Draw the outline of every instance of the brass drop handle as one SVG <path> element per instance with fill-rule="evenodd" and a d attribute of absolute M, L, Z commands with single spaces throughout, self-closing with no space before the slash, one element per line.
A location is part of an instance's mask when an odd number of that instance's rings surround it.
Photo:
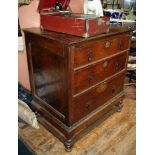
<path fill-rule="evenodd" d="M 93 80 L 93 73 L 90 73 L 88 76 L 88 80 L 91 81 Z"/>
<path fill-rule="evenodd" d="M 89 104 L 91 103 L 87 103 L 86 105 L 86 109 L 89 110 L 91 105 Z"/>
<path fill-rule="evenodd" d="M 105 48 L 109 48 L 111 44 L 110 41 L 106 41 L 105 46 Z"/>
<path fill-rule="evenodd" d="M 122 41 L 119 41 L 118 47 L 120 51 L 122 49 L 123 45 Z"/>
<path fill-rule="evenodd" d="M 108 66 L 108 61 L 105 61 L 103 64 L 103 66 L 104 68 Z"/>
<path fill-rule="evenodd" d="M 89 62 L 92 61 L 92 57 L 93 55 L 92 51 L 88 51 L 87 54 L 87 58 Z"/>
<path fill-rule="evenodd" d="M 116 89 L 116 86 L 114 85 L 112 85 L 111 92 L 114 93 Z"/>

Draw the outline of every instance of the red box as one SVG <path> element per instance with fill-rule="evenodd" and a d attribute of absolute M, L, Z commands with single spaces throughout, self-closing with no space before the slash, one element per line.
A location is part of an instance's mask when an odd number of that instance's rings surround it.
<path fill-rule="evenodd" d="M 41 3 L 39 5 L 40 16 L 41 22 L 40 20 L 41 27 L 42 29 L 54 31 L 62 33 L 64 33 L 78 36 L 85 37 L 89 37 L 94 36 L 99 34 L 104 33 L 109 31 L 109 22 L 110 18 L 108 17 L 98 17 L 94 15 L 74 14 L 76 13 L 53 11 L 55 10 L 50 11 L 48 10 L 50 7 L 49 8 L 47 4 L 45 9 L 41 7 L 46 5 L 40 5 Z M 53 3 L 52 3 L 53 5 L 55 4 Z M 47 0 L 43 0 L 45 1 Z M 65 6 L 64 8 L 66 8 Z"/>

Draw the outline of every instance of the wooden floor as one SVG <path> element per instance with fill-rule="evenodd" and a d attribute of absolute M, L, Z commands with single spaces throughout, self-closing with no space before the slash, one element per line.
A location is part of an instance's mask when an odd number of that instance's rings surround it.
<path fill-rule="evenodd" d="M 135 155 L 136 153 L 136 107 L 135 90 L 134 86 L 127 86 L 126 89 L 126 96 L 124 100 L 124 106 L 121 112 L 117 112 L 112 115 L 106 120 L 99 125 L 90 132 L 76 143 L 75 144 L 72 150 L 72 152 L 68 153 L 66 152 L 62 143 L 49 132 L 42 126 L 40 124 L 40 129 L 37 130 L 32 128 L 33 127 L 28 126 L 24 128 L 23 129 L 19 127 L 19 136 L 24 142 L 28 147 L 30 149 L 35 153 L 33 154 L 42 155 L 97 155 Z"/>

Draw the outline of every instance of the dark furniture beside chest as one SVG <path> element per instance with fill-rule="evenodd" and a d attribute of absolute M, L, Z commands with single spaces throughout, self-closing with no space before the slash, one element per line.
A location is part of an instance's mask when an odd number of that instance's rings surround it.
<path fill-rule="evenodd" d="M 31 87 L 33 99 L 32 104 L 33 110 L 38 113 L 38 120 L 62 142 L 63 142 L 67 150 L 70 151 L 74 143 L 82 136 L 115 111 L 119 111 L 122 107 L 122 100 L 124 95 L 123 88 L 129 49 L 130 48 L 131 32 L 130 30 L 124 27 L 120 27 L 116 28 L 110 28 L 110 32 L 93 37 L 87 39 L 59 33 L 46 31 L 42 31 L 38 28 L 24 29 L 25 35 L 28 63 Z"/>

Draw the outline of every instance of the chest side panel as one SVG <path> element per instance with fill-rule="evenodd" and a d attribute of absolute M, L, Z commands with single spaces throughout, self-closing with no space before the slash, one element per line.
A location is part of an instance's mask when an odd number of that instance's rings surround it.
<path fill-rule="evenodd" d="M 33 96 L 33 100 L 41 104 L 41 106 L 45 108 L 46 110 L 54 115 L 59 118 L 64 120 L 66 115 L 66 86 L 66 77 L 67 65 L 63 46 L 49 39 L 45 39 L 44 37 L 33 35 L 27 35 L 26 37 L 26 41 L 28 45 L 28 50 L 27 50 L 30 74 L 32 92 Z"/>

